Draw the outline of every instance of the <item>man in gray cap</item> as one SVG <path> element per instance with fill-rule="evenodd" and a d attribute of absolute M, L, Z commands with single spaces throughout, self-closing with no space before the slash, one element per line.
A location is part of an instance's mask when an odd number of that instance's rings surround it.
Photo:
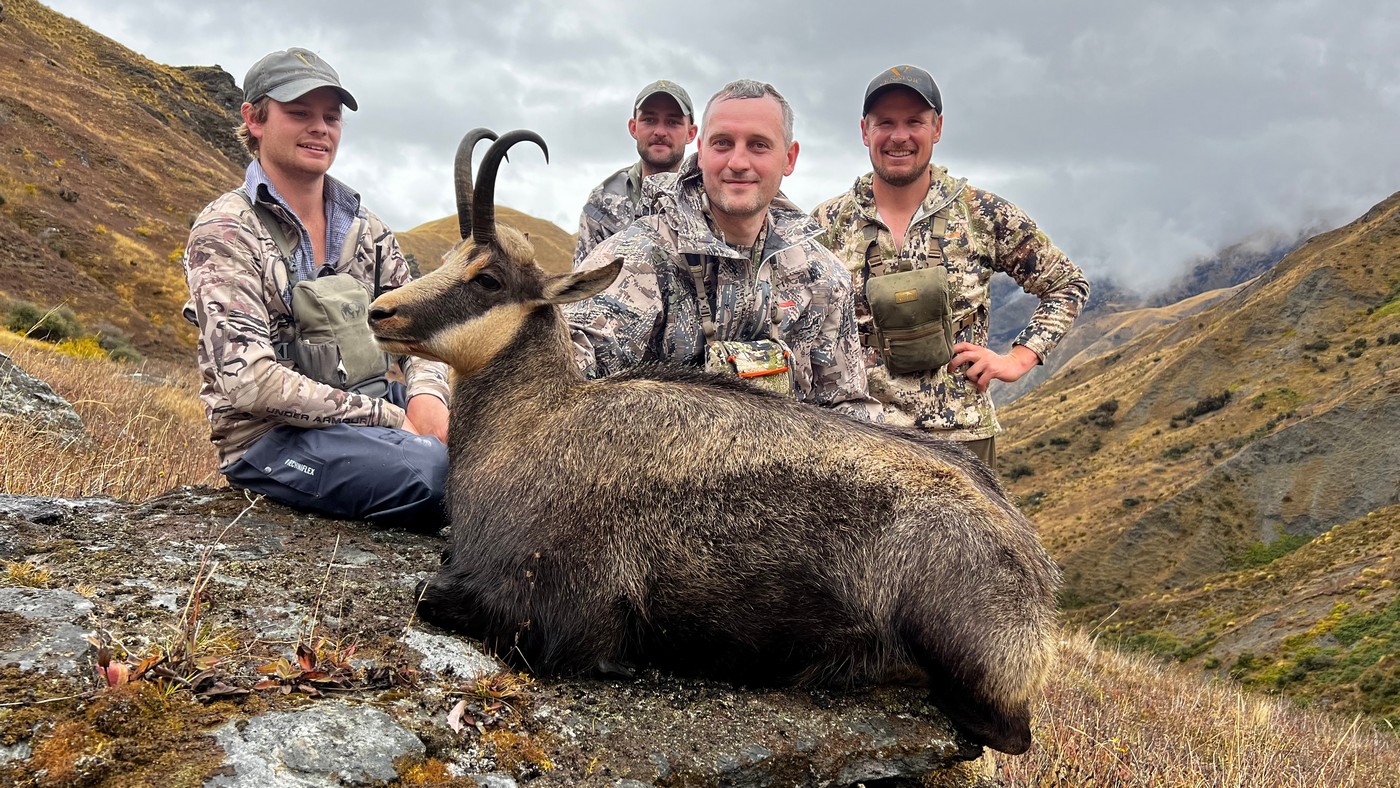
<path fill-rule="evenodd" d="M 883 71 L 870 82 L 865 93 L 861 131 L 873 168 L 847 192 L 818 206 L 812 214 L 824 231 L 819 240 L 839 257 L 854 279 L 858 322 L 871 395 L 882 402 L 887 422 L 915 426 L 965 445 L 995 468 L 995 437 L 1001 430 L 987 389 L 992 380 L 1014 382 L 1043 360 L 1070 327 L 1089 296 L 1089 284 L 1082 274 L 1021 209 L 996 195 L 971 186 L 930 162 L 944 124 L 941 93 L 927 70 L 903 64 Z M 989 279 L 997 271 L 1006 273 L 1040 301 L 1035 314 L 1004 355 L 989 348 Z"/>
<path fill-rule="evenodd" d="M 630 225 L 634 220 L 651 212 L 642 205 L 642 180 L 657 173 L 676 172 L 685 154 L 686 145 L 695 139 L 697 128 L 694 122 L 692 102 L 686 91 L 674 82 L 659 80 L 644 87 L 634 102 L 634 112 L 628 123 L 629 133 L 636 142 L 639 161 L 612 174 L 590 193 L 581 214 L 576 251 L 573 263 L 576 269 L 598 244 Z"/>
<path fill-rule="evenodd" d="M 357 102 L 328 64 L 309 49 L 293 48 L 268 54 L 247 72 L 238 137 L 253 157 L 241 186 L 210 202 L 193 224 L 184 263 L 191 297 L 184 314 L 199 327 L 198 359 L 202 394 L 221 471 L 232 484 L 289 505 L 327 515 L 432 529 L 442 523 L 441 501 L 446 472 L 447 386 L 445 365 L 416 358 L 392 360 L 376 348 L 366 321 L 368 303 L 381 291 L 408 283 L 410 270 L 393 235 L 378 217 L 364 208 L 357 193 L 327 174 L 340 145 L 343 108 L 357 109 Z"/>

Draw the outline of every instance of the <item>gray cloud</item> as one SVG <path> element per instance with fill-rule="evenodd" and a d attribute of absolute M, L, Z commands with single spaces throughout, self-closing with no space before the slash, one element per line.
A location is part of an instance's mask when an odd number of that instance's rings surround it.
<path fill-rule="evenodd" d="M 334 64 L 363 107 L 351 114 L 336 171 L 394 226 L 404 228 L 451 213 L 450 162 L 458 138 L 471 127 L 534 128 L 550 143 L 551 165 L 531 152 L 513 158 L 498 187 L 499 201 L 573 229 L 583 197 L 599 179 L 636 156 L 624 125 L 637 88 L 659 76 L 679 81 L 700 104 L 723 83 L 740 75 L 772 81 L 794 104 L 802 153 L 784 191 L 805 207 L 834 195 L 869 167 L 856 127 L 863 87 L 878 70 L 903 61 L 923 65 L 940 81 L 948 117 L 934 160 L 1023 206 L 1072 257 L 1094 273 L 1114 272 L 1125 284 L 1146 288 L 1164 282 L 1194 258 L 1260 231 L 1299 232 L 1347 221 L 1400 187 L 1400 49 L 1400 6 L 1382 2 L 1334 3 L 1288 0 L 1229 5 L 1199 1 L 1151 4 L 1084 2 L 941 3 L 901 8 L 845 2 L 733 2 L 636 6 L 608 0 L 438 3 L 415 0 L 321 4 L 244 0 L 235 19 L 226 5 L 55 0 L 50 5 L 158 62 L 174 65 L 218 63 L 240 80 L 249 64 L 274 47 L 309 46 Z"/>

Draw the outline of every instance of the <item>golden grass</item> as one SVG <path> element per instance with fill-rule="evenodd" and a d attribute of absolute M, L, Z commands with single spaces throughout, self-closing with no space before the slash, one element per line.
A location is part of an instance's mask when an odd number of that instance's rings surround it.
<path fill-rule="evenodd" d="M 1084 633 L 1067 633 L 1061 647 L 1061 662 L 1037 711 L 1032 750 L 1023 756 L 998 758 L 998 774 L 1007 786 L 1173 786 L 1328 787 L 1400 785 L 1400 741 L 1393 733 L 1378 731 L 1361 718 L 1345 719 L 1298 708 L 1283 699 L 1248 694 L 1229 683 L 1202 685 L 1198 676 L 1148 658 L 1101 649 Z"/>
<path fill-rule="evenodd" d="M 71 403 L 85 424 L 87 439 L 71 443 L 45 429 L 41 421 L 0 417 L 0 490 L 13 494 L 66 497 L 105 496 L 140 501 L 178 486 L 219 482 L 215 452 L 208 439 L 208 425 L 198 395 L 198 378 L 193 360 L 184 365 L 153 360 L 138 365 L 120 364 L 104 358 L 75 357 L 47 344 L 0 331 L 0 348 L 24 371 L 47 384 Z"/>

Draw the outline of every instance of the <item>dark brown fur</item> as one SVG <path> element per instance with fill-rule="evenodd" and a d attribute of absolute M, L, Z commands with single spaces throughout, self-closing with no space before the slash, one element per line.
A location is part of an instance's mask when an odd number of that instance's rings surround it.
<path fill-rule="evenodd" d="M 547 278 L 531 261 L 528 244 L 504 227 L 487 245 L 465 240 L 439 271 L 374 303 L 371 321 L 386 348 L 444 359 L 456 370 L 450 431 L 452 548 L 439 573 L 421 588 L 420 614 L 428 620 L 482 639 L 499 654 L 541 674 L 581 674 L 635 662 L 750 681 L 850 685 L 927 676 L 931 697 L 970 738 L 1009 753 L 1023 752 L 1030 744 L 1029 704 L 1039 693 L 1052 661 L 1057 569 L 993 475 L 964 449 L 917 433 L 867 424 L 750 388 L 738 381 L 670 367 L 650 367 L 598 381 L 584 381 L 571 360 L 567 330 L 557 304 L 597 293 L 616 275 L 617 267 Z"/>

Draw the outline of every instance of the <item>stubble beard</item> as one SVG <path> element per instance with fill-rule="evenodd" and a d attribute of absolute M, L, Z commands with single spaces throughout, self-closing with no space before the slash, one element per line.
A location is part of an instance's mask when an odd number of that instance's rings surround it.
<path fill-rule="evenodd" d="M 658 158 L 652 154 L 650 144 L 638 143 L 638 152 L 642 161 L 652 168 L 658 171 L 674 171 L 684 157 L 684 148 L 669 147 L 669 152 Z"/>
<path fill-rule="evenodd" d="M 906 171 L 895 172 L 878 165 L 874 165 L 874 171 L 877 177 L 888 185 L 895 187 L 903 187 L 908 186 L 916 182 L 928 172 L 929 161 L 925 161 L 921 167 L 916 167 Z"/>

